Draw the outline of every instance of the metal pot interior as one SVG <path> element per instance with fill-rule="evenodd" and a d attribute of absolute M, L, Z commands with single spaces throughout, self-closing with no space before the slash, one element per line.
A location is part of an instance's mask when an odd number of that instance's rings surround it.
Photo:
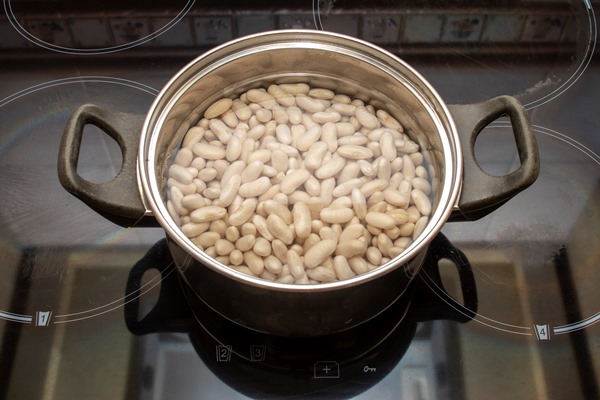
<path fill-rule="evenodd" d="M 242 275 L 208 257 L 183 235 L 167 212 L 165 204 L 166 172 L 188 129 L 198 123 L 207 107 L 220 98 L 238 96 L 251 88 L 266 87 L 272 83 L 304 82 L 314 87 L 322 87 L 363 100 L 376 108 L 385 110 L 402 123 L 406 133 L 419 143 L 424 154 L 434 190 L 433 210 L 428 226 L 418 239 L 402 254 L 382 267 L 347 281 L 312 286 L 351 285 L 383 274 L 388 269 L 404 265 L 432 239 L 447 219 L 456 201 L 461 183 L 461 152 L 453 122 L 443 102 L 433 88 L 412 68 L 394 56 L 365 42 L 339 35 L 315 31 L 299 31 L 295 30 L 264 33 L 240 39 L 220 47 L 199 57 L 179 72 L 163 89 L 150 110 L 142 134 L 139 163 L 140 179 L 148 205 L 169 236 L 197 260 L 238 280 L 245 280 L 255 285 L 279 285 Z"/>

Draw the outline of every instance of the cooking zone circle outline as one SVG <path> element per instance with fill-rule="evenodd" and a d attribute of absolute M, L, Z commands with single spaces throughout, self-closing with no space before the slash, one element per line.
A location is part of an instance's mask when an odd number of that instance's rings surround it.
<path fill-rule="evenodd" d="M 0 109 L 4 106 L 19 98 L 53 86 L 72 83 L 95 82 L 126 85 L 156 96 L 159 91 L 152 88 L 130 80 L 112 77 L 75 77 L 55 80 L 33 86 L 15 93 L 0 100 Z M 10 0 L 3 0 L 9 20 L 15 29 L 33 43 L 54 51 L 90 55 L 124 50 L 146 42 L 163 33 L 183 17 L 181 13 L 179 19 L 173 21 L 154 34 L 128 44 L 101 49 L 89 49 L 89 51 L 65 48 L 48 44 L 30 35 L 17 21 L 10 6 Z M 588 53 L 571 78 L 553 92 L 536 101 L 526 104 L 526 107 L 532 108 L 545 103 L 555 98 L 575 83 L 584 72 L 591 59 L 595 45 L 596 24 L 593 11 L 588 2 L 584 0 L 590 20 L 590 40 L 588 46 Z M 539 126 L 534 126 L 534 130 L 540 134 L 547 135 L 560 140 L 582 152 L 600 165 L 600 158 L 586 146 L 555 131 Z M 532 335 L 532 327 L 527 327 L 510 325 L 476 314 L 474 319 L 478 322 L 496 329 L 504 330 L 508 332 L 523 335 Z M 78 321 L 96 316 L 120 308 L 122 304 L 112 307 L 117 302 L 129 299 L 121 298 L 90 310 L 52 317 L 55 318 L 73 316 L 98 311 L 97 313 L 81 317 L 59 321 L 54 320 L 53 323 L 62 323 Z M 600 311 L 594 315 L 572 324 L 553 327 L 554 334 L 560 334 L 582 329 L 594 324 L 600 320 Z M 0 310 L 0 319 L 23 323 L 32 323 L 33 316 L 18 314 Z M 445 299 L 436 288 L 428 284 L 442 299 L 460 311 L 460 306 L 452 300 Z M 153 281 L 146 283 L 152 287 L 145 288 L 136 296 L 140 297 L 159 283 Z M 195 1 L 191 0 L 185 8 L 186 13 Z M 557 93 L 560 88 L 564 88 L 561 92 Z M 25 36 L 25 31 L 31 37 Z M 542 104 L 535 103 L 544 100 Z M 550 99 L 545 98 L 553 94 Z"/>
<path fill-rule="evenodd" d="M 45 49 L 61 53 L 80 55 L 97 55 L 111 53 L 126 50 L 141 45 L 154 39 L 166 32 L 183 19 L 192 8 L 196 0 L 188 0 L 183 9 L 170 21 L 165 25 L 148 35 L 127 43 L 108 47 L 88 48 L 74 48 L 55 45 L 47 42 L 35 36 L 19 23 L 18 19 L 14 14 L 12 9 L 11 0 L 3 0 L 5 11 L 10 23 L 17 32 L 27 40 L 32 43 Z"/>
<path fill-rule="evenodd" d="M 443 301 L 458 312 L 466 316 L 470 317 L 473 321 L 500 331 L 519 335 L 534 336 L 535 332 L 534 326 L 525 326 L 505 323 L 483 315 L 473 310 L 469 310 L 450 296 L 445 290 L 437 285 L 434 280 L 427 275 L 427 271 L 423 270 L 419 275 L 430 289 Z M 537 125 L 533 125 L 533 129 L 537 134 L 546 136 L 564 143 L 579 151 L 588 157 L 600 167 L 600 156 L 583 144 L 557 131 Z M 552 326 L 548 324 L 548 329 L 552 329 L 550 335 L 558 335 L 570 333 L 586 328 L 600 321 L 600 310 L 594 314 L 584 318 L 580 321 L 573 322 L 568 324 Z M 490 125 L 490 128 L 510 128 L 510 124 L 503 122 L 496 122 Z M 541 150 L 542 160 L 544 154 Z"/>

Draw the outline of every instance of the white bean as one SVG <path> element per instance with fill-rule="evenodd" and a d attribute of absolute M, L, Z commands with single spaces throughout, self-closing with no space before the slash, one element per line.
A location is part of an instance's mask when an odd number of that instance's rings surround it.
<path fill-rule="evenodd" d="M 322 266 L 318 266 L 311 269 L 306 270 L 306 273 L 309 278 L 314 280 L 318 282 L 332 282 L 336 280 L 337 276 L 334 270 Z"/>
<path fill-rule="evenodd" d="M 292 124 L 297 125 L 302 123 L 303 119 L 303 114 L 302 110 L 298 107 L 294 106 L 291 106 L 286 109 L 289 118 L 289 122 Z"/>
<path fill-rule="evenodd" d="M 347 260 L 350 267 L 355 274 L 360 275 L 365 273 L 369 271 L 369 269 L 366 261 L 363 257 L 357 256 L 359 257 L 353 257 Z"/>
<path fill-rule="evenodd" d="M 331 108 L 342 115 L 345 116 L 350 117 L 348 116 L 353 116 L 355 112 L 356 106 L 349 104 L 340 103 L 334 102 Z"/>
<path fill-rule="evenodd" d="M 321 186 L 320 198 L 322 201 L 323 206 L 328 205 L 332 202 L 333 198 L 333 192 L 336 183 L 334 178 L 333 178 L 322 179 Z"/>
<path fill-rule="evenodd" d="M 304 259 L 304 263 L 307 268 L 314 268 L 318 266 L 328 257 L 333 254 L 336 248 L 337 244 L 336 240 L 327 239 L 320 242 L 311 247 L 305 254 Z"/>
<path fill-rule="evenodd" d="M 248 100 L 253 103 L 261 104 L 259 105 L 266 109 L 270 110 L 277 105 L 277 103 L 274 97 L 266 91 L 258 89 L 251 89 L 246 92 Z"/>
<path fill-rule="evenodd" d="M 273 85 L 275 84 L 269 86 L 267 90 L 269 94 L 271 94 L 277 102 L 283 106 L 294 106 L 295 102 L 294 96 L 288 93 L 283 90 L 277 85 Z"/>
<path fill-rule="evenodd" d="M 354 188 L 359 188 L 363 184 L 363 180 L 360 178 L 355 178 L 344 182 L 336 186 L 331 194 L 335 197 L 345 196 L 350 194 Z"/>
<path fill-rule="evenodd" d="M 387 161 L 392 162 L 397 156 L 397 151 L 394 145 L 394 138 L 391 132 L 386 131 L 382 133 L 379 141 L 381 150 L 383 156 Z"/>
<path fill-rule="evenodd" d="M 315 176 L 310 176 L 304 183 L 304 188 L 307 194 L 311 196 L 311 197 L 318 196 L 320 195 L 320 191 L 321 187 L 319 180 L 314 177 Z"/>
<path fill-rule="evenodd" d="M 265 134 L 268 135 L 269 129 L 269 124 L 275 121 L 272 121 L 273 115 L 271 111 L 267 109 L 263 108 L 259 108 L 255 113 L 256 119 L 260 122 L 264 124 L 265 124 L 265 130 L 266 128 Z"/>
<path fill-rule="evenodd" d="M 252 273 L 256 275 L 260 275 L 264 270 L 264 262 L 262 258 L 252 251 L 251 250 L 243 253 L 244 262 L 247 266 L 252 272 Z"/>
<path fill-rule="evenodd" d="M 195 209 L 203 207 L 207 205 L 206 203 L 206 199 L 201 196 L 201 195 L 197 193 L 192 193 L 194 194 L 189 194 L 182 197 L 180 201 L 182 206 L 188 209 Z"/>
<path fill-rule="evenodd" d="M 367 176 L 368 177 L 372 177 L 376 175 L 376 173 L 375 169 L 372 164 L 365 160 L 358 160 L 357 163 L 363 175 Z"/>
<path fill-rule="evenodd" d="M 210 247 L 214 246 L 215 242 L 221 238 L 220 234 L 216 232 L 207 231 L 199 235 L 193 239 L 194 243 L 195 243 L 201 246 L 206 249 Z"/>
<path fill-rule="evenodd" d="M 178 164 L 174 164 L 170 166 L 168 173 L 170 178 L 172 178 L 178 181 L 183 184 L 189 184 L 193 182 L 194 176 L 185 168 Z"/>
<path fill-rule="evenodd" d="M 370 197 L 373 193 L 377 192 L 382 191 L 387 187 L 388 184 L 389 183 L 381 179 L 374 179 L 376 180 L 369 181 L 364 184 L 360 189 L 363 193 L 365 197 Z"/>
<path fill-rule="evenodd" d="M 232 136 L 229 140 L 226 148 L 225 155 L 226 159 L 230 162 L 232 162 L 236 160 L 240 157 L 242 149 L 242 139 L 236 136 Z"/>
<path fill-rule="evenodd" d="M 431 194 L 431 185 L 427 179 L 416 176 L 411 182 L 414 189 L 417 189 L 427 195 Z"/>
<path fill-rule="evenodd" d="M 197 223 L 195 222 L 190 222 L 180 227 L 182 231 L 187 237 L 191 238 L 195 237 L 207 231 L 209 227 L 210 223 L 208 222 Z"/>
<path fill-rule="evenodd" d="M 238 99 L 234 99 L 232 103 L 232 110 L 240 120 L 245 121 L 247 121 L 252 115 L 252 111 L 245 103 Z"/>
<path fill-rule="evenodd" d="M 283 83 L 285 84 L 280 84 L 279 87 L 284 91 L 288 93 L 293 95 L 302 94 L 308 94 L 310 90 L 311 89 L 309 85 L 304 83 L 297 83 L 293 84 L 289 83 Z"/>
<path fill-rule="evenodd" d="M 338 208 L 328 207 L 322 209 L 320 213 L 320 217 L 322 221 L 333 224 L 339 224 L 346 223 L 350 221 L 354 215 L 354 211 L 350 208 Z"/>
<path fill-rule="evenodd" d="M 204 143 L 195 143 L 192 147 L 193 153 L 198 156 L 208 160 L 214 160 L 223 159 L 225 156 L 225 149 L 217 146 Z"/>
<path fill-rule="evenodd" d="M 296 97 L 296 105 L 300 108 L 308 112 L 312 113 L 321 112 L 326 109 L 325 105 L 316 99 L 303 94 L 297 94 Z"/>
<path fill-rule="evenodd" d="M 260 237 L 258 238 L 257 238 L 253 247 L 253 250 L 258 256 L 265 257 L 269 256 L 271 253 L 271 245 L 269 241 L 264 238 Z"/>
<path fill-rule="evenodd" d="M 339 173 L 343 169 L 346 164 L 346 160 L 341 157 L 332 157 L 330 160 L 322 164 L 315 172 L 315 176 L 320 179 L 325 179 L 330 178 Z"/>
<path fill-rule="evenodd" d="M 250 198 L 257 197 L 263 194 L 268 190 L 271 185 L 270 178 L 263 176 L 253 181 L 241 184 L 238 191 L 239 195 L 245 198 Z"/>
<path fill-rule="evenodd" d="M 223 114 L 230 109 L 233 103 L 232 99 L 224 98 L 217 101 L 208 107 L 204 114 L 204 118 L 209 119 L 215 118 Z"/>
<path fill-rule="evenodd" d="M 226 145 L 234 133 L 222 120 L 218 119 L 211 119 L 209 122 L 209 126 L 210 130 L 214 133 L 220 142 Z"/>
<path fill-rule="evenodd" d="M 371 129 L 376 129 L 379 125 L 379 121 L 376 116 L 369 112 L 366 108 L 362 107 L 357 107 L 355 110 L 355 115 L 360 124 L 364 127 Z"/>
<path fill-rule="evenodd" d="M 263 208 L 265 213 L 270 214 L 275 214 L 279 216 L 287 225 L 291 224 L 293 221 L 292 213 L 287 206 L 275 200 L 267 200 L 263 202 Z"/>
<path fill-rule="evenodd" d="M 286 261 L 290 271 L 291 275 L 295 278 L 300 278 L 306 275 L 306 274 L 302 260 L 299 254 L 293 250 L 289 250 L 286 255 Z"/>
<path fill-rule="evenodd" d="M 233 226 L 240 226 L 249 220 L 252 216 L 255 210 L 258 203 L 256 199 L 252 198 L 249 198 L 244 200 L 239 208 L 234 212 L 230 214 L 228 219 L 228 223 Z"/>
<path fill-rule="evenodd" d="M 182 148 L 190 147 L 197 143 L 201 140 L 203 139 L 205 133 L 205 129 L 201 127 L 198 126 L 190 128 L 188 131 L 185 136 L 182 143 Z"/>
<path fill-rule="evenodd" d="M 273 255 L 268 255 L 268 256 L 264 258 L 264 265 L 265 269 L 272 273 L 277 275 L 281 273 L 283 268 L 282 262 L 276 257 Z"/>
<path fill-rule="evenodd" d="M 345 256 L 334 256 L 333 262 L 334 270 L 339 280 L 343 280 L 352 278 L 357 275 L 352 271 Z"/>
<path fill-rule="evenodd" d="M 396 220 L 391 216 L 382 212 L 376 212 L 372 211 L 367 213 L 365 217 L 366 221 L 370 224 L 378 228 L 383 229 L 393 229 L 396 225 Z"/>
<path fill-rule="evenodd" d="M 266 224 L 269 231 L 273 236 L 279 239 L 284 243 L 288 245 L 292 244 L 294 238 L 294 234 L 289 228 L 287 224 L 278 216 L 274 214 L 270 214 L 266 219 Z"/>
<path fill-rule="evenodd" d="M 281 181 L 280 186 L 280 191 L 285 194 L 290 194 L 303 184 L 309 179 L 311 175 L 309 171 L 304 169 L 297 169 L 288 175 Z"/>
<path fill-rule="evenodd" d="M 309 150 L 312 145 L 317 142 L 321 138 L 322 130 L 320 125 L 315 125 L 307 130 L 306 133 L 299 137 L 296 142 L 296 146 L 299 151 L 303 152 Z"/>
<path fill-rule="evenodd" d="M 349 240 L 357 239 L 363 237 L 364 233 L 364 228 L 362 224 L 358 223 L 351 223 L 344 228 L 339 237 L 339 242 L 342 243 Z"/>
<path fill-rule="evenodd" d="M 208 183 L 212 181 L 217 177 L 218 173 L 216 169 L 211 167 L 209 167 L 202 169 L 197 175 L 197 177 L 206 183 Z"/>
<path fill-rule="evenodd" d="M 178 152 L 173 162 L 174 165 L 178 165 L 182 167 L 186 167 L 190 166 L 194 158 L 194 155 L 190 148 L 182 147 Z"/>
<path fill-rule="evenodd" d="M 334 98 L 335 94 L 332 90 L 324 88 L 314 88 L 309 90 L 308 95 L 314 98 L 324 100 L 330 100 Z"/>
<path fill-rule="evenodd" d="M 365 218 L 367 211 L 367 206 L 365 197 L 363 192 L 358 188 L 354 188 L 351 193 L 352 205 L 354 211 L 357 216 L 361 219 Z"/>
<path fill-rule="evenodd" d="M 332 111 L 324 111 L 320 112 L 315 112 L 312 116 L 313 121 L 322 124 L 329 122 L 335 123 L 336 122 L 340 121 L 342 117 L 338 112 Z"/>
<path fill-rule="evenodd" d="M 279 124 L 276 128 L 276 135 L 279 142 L 284 144 L 288 144 L 288 145 L 292 143 L 292 137 L 290 127 L 286 124 Z"/>
<path fill-rule="evenodd" d="M 411 192 L 411 197 L 413 201 L 415 206 L 422 215 L 426 216 L 430 216 L 432 206 L 428 196 L 422 191 L 414 188 Z"/>
<path fill-rule="evenodd" d="M 411 180 L 415 178 L 416 174 L 415 167 L 415 165 L 411 157 L 407 155 L 403 155 L 403 167 L 402 172 L 407 180 Z"/>
<path fill-rule="evenodd" d="M 241 175 L 234 175 L 228 180 L 223 183 L 222 189 L 219 195 L 218 205 L 223 206 L 221 207 L 226 207 L 230 205 L 237 194 L 241 184 Z"/>
<path fill-rule="evenodd" d="M 324 124 L 322 130 L 321 136 L 321 140 L 327 144 L 328 150 L 332 153 L 336 151 L 338 146 L 338 141 L 337 143 L 338 138 L 337 127 L 334 123 L 329 122 Z"/>
<path fill-rule="evenodd" d="M 304 160 L 304 167 L 311 169 L 316 169 L 320 167 L 322 163 L 324 157 L 328 149 L 328 147 L 326 143 L 322 141 L 314 143 L 306 153 Z"/>
<path fill-rule="evenodd" d="M 352 179 L 358 178 L 360 173 L 360 168 L 357 162 L 351 161 L 347 161 L 346 165 L 339 175 L 337 181 L 338 184 L 341 184 Z"/>
<path fill-rule="evenodd" d="M 260 177 L 264 167 L 264 163 L 260 160 L 256 160 L 248 164 L 244 169 L 241 174 L 241 183 L 247 183 L 255 180 Z"/>
<path fill-rule="evenodd" d="M 294 227 L 296 234 L 299 238 L 306 238 L 310 235 L 311 231 L 311 215 L 310 210 L 307 204 L 303 202 L 298 202 L 293 205 L 292 214 Z"/>
<path fill-rule="evenodd" d="M 227 214 L 227 210 L 223 207 L 219 206 L 207 206 L 194 210 L 190 215 L 192 221 L 197 222 L 206 222 L 224 218 Z"/>
<path fill-rule="evenodd" d="M 348 145 L 363 146 L 368 142 L 368 138 L 360 134 L 345 136 L 340 135 L 338 129 L 338 147 L 341 146 Z"/>
<path fill-rule="evenodd" d="M 336 255 L 345 257 L 346 259 L 358 256 L 363 256 L 367 250 L 367 243 L 364 241 L 356 239 L 352 239 L 345 242 L 340 242 L 335 249 L 335 253 Z"/>
<path fill-rule="evenodd" d="M 374 154 L 371 150 L 363 146 L 353 145 L 345 145 L 338 147 L 336 153 L 346 158 L 357 160 L 361 160 L 368 159 L 372 158 Z"/>

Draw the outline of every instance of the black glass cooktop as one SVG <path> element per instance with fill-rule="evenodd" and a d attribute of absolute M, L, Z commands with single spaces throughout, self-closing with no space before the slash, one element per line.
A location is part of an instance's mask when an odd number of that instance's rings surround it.
<path fill-rule="evenodd" d="M 597 94 L 600 90 L 597 38 L 598 1 L 585 0 L 475 1 L 343 1 L 297 0 L 289 2 L 113 1 L 96 2 L 3 0 L 0 15 L 0 250 L 2 278 L 0 282 L 0 399 L 178 399 L 317 398 L 396 399 L 590 399 L 600 397 L 600 294 L 600 121 Z M 319 338 L 286 338 L 260 334 L 222 319 L 182 288 L 161 228 L 123 228 L 106 220 L 63 189 L 56 172 L 57 151 L 66 121 L 77 107 L 86 103 L 144 115 L 161 89 L 177 71 L 201 53 L 234 38 L 263 31 L 293 28 L 333 31 L 374 43 L 404 59 L 425 77 L 448 104 L 474 103 L 507 93 L 522 102 L 530 114 L 540 152 L 541 170 L 536 183 L 481 220 L 447 223 L 430 248 L 427 260 L 408 292 L 382 314 L 355 329 Z M 85 131 L 77 172 L 92 182 L 106 182 L 118 173 L 122 161 L 118 145 L 91 125 Z M 501 119 L 483 130 L 475 145 L 477 161 L 488 174 L 503 175 L 519 166 L 510 128 Z"/>

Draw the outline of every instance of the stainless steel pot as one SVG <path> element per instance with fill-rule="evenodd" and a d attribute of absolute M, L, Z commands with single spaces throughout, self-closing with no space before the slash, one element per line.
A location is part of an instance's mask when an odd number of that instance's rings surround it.
<path fill-rule="evenodd" d="M 157 97 L 145 118 L 84 105 L 75 112 L 67 124 L 60 147 L 58 174 L 64 187 L 110 220 L 125 226 L 141 225 L 155 220 L 167 233 L 170 249 L 183 279 L 195 295 L 217 312 L 237 323 L 259 331 L 284 335 L 318 335 L 347 329 L 362 323 L 383 311 L 404 292 L 420 268 L 430 242 L 448 220 L 478 218 L 487 214 L 535 181 L 539 171 L 539 155 L 527 112 L 515 98 L 503 96 L 478 104 L 447 106 L 426 80 L 407 64 L 393 55 L 371 44 L 350 37 L 318 31 L 290 30 L 261 33 L 232 41 L 198 57 L 174 76 Z M 222 97 L 235 97 L 251 88 L 289 81 L 302 82 L 369 100 L 373 107 L 383 109 L 402 122 L 407 133 L 421 145 L 434 176 L 433 212 L 425 230 L 403 253 L 388 263 L 370 272 L 345 281 L 307 286 L 280 284 L 247 276 L 219 263 L 197 248 L 180 230 L 167 211 L 165 203 L 166 171 L 189 127 L 197 123 L 208 106 Z M 105 184 L 93 184 L 80 177 L 76 170 L 83 128 L 87 123 L 99 126 L 118 142 L 123 152 L 123 167 L 114 180 Z M 484 127 L 504 114 L 510 116 L 521 166 L 506 176 L 490 176 L 479 167 L 474 155 L 475 138 Z"/>

